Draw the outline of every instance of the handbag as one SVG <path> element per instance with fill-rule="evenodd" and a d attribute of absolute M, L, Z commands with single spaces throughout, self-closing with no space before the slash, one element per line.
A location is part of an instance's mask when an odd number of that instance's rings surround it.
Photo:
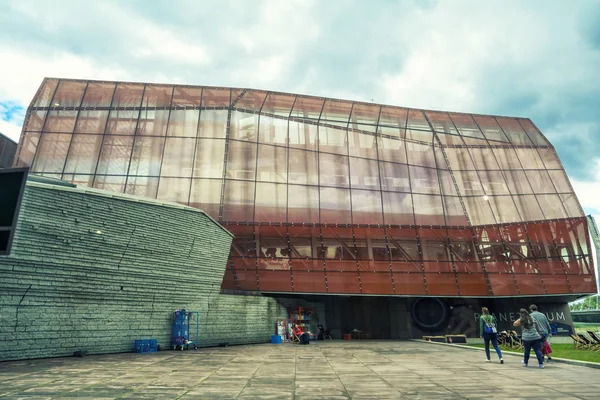
<path fill-rule="evenodd" d="M 542 354 L 544 355 L 548 355 L 552 353 L 552 350 L 548 341 L 547 340 L 544 342 Z"/>
<path fill-rule="evenodd" d="M 487 319 L 482 317 L 484 324 L 484 332 L 488 334 L 495 333 L 497 333 L 497 330 L 492 321 L 488 321 Z"/>

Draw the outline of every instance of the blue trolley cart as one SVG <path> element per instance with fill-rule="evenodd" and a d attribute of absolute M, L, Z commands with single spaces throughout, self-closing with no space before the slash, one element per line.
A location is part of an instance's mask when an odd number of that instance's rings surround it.
<path fill-rule="evenodd" d="M 171 344 L 173 350 L 181 350 L 193 348 L 196 350 L 198 348 L 199 332 L 199 312 L 195 311 L 187 311 L 184 309 L 180 310 L 176 310 L 174 314 L 174 319 L 172 327 L 172 339 Z M 191 340 L 190 335 L 190 327 L 195 323 L 195 340 Z"/>

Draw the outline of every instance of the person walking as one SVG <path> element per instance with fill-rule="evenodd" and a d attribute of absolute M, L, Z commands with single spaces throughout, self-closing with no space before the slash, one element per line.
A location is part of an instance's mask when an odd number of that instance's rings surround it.
<path fill-rule="evenodd" d="M 544 360 L 541 350 L 541 336 L 539 332 L 539 328 L 537 322 L 529 313 L 526 309 L 522 308 L 519 312 L 521 317 L 513 323 L 513 326 L 517 327 L 521 326 L 522 330 L 522 339 L 524 347 L 524 358 L 522 362 L 525 367 L 527 367 L 532 347 L 539 363 L 538 368 L 544 368 L 543 362 Z"/>
<path fill-rule="evenodd" d="M 484 340 L 485 349 L 486 355 L 486 362 L 491 362 L 490 355 L 490 350 L 489 346 L 491 342 L 499 358 L 501 364 L 504 364 L 502 353 L 498 345 L 498 336 L 497 325 L 495 317 L 489 313 L 489 309 L 486 307 L 482 307 L 482 314 L 480 317 L 480 335 Z"/>
<path fill-rule="evenodd" d="M 535 319 L 538 325 L 540 334 L 542 336 L 541 341 L 541 346 L 543 355 L 547 354 L 543 351 L 546 347 L 546 343 L 548 340 L 552 331 L 548 318 L 542 313 L 538 311 L 538 307 L 534 304 L 531 304 L 529 307 L 531 317 Z M 547 355 L 549 361 L 553 360 L 552 359 L 549 353 Z M 548 343 L 548 347 L 550 347 Z"/>

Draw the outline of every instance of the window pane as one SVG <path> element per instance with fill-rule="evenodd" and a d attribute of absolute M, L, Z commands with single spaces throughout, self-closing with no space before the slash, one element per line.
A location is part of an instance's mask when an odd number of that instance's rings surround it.
<path fill-rule="evenodd" d="M 300 123 L 293 121 L 289 121 L 289 146 L 291 147 L 309 150 L 317 150 L 318 142 L 317 144 L 318 129 L 318 125 Z"/>
<path fill-rule="evenodd" d="M 161 171 L 161 176 L 184 177 L 192 177 L 193 154 L 194 156 L 195 139 L 189 138 L 166 138 L 165 147 Z"/>
<path fill-rule="evenodd" d="M 225 140 L 219 139 L 198 139 L 196 146 L 196 151 L 193 175 L 195 177 L 218 178 L 222 178 L 223 173 L 225 150 Z"/>
<path fill-rule="evenodd" d="M 56 88 L 58 84 L 58 79 L 44 79 L 42 86 L 38 91 L 37 96 L 35 99 L 34 106 L 37 107 L 46 107 L 50 106 L 51 100 L 54 95 Z"/>
<path fill-rule="evenodd" d="M 508 142 L 508 139 L 503 132 L 494 117 L 484 116 L 480 116 L 474 115 L 473 117 L 483 132 L 485 137 L 490 141 Z"/>
<path fill-rule="evenodd" d="M 123 193 L 125 189 L 126 176 L 107 176 L 97 175 L 94 180 L 93 187 L 98 189 L 105 190 L 118 193 Z"/>
<path fill-rule="evenodd" d="M 327 127 L 319 126 L 318 130 L 319 134 L 319 152 L 325 152 L 346 155 L 348 154 L 347 143 L 347 132 L 343 130 Z"/>
<path fill-rule="evenodd" d="M 377 125 L 378 120 L 379 116 L 380 106 L 376 105 L 360 104 L 355 103 L 352 109 L 351 118 L 351 127 L 356 124 L 373 125 L 373 126 Z M 375 133 L 374 126 L 372 130 L 368 129 Z M 356 126 L 354 129 L 358 129 Z"/>
<path fill-rule="evenodd" d="M 68 107 L 79 107 L 81 102 L 86 85 L 86 82 L 79 82 L 67 81 L 61 80 L 59 84 L 53 99 L 53 106 Z"/>
<path fill-rule="evenodd" d="M 456 171 L 453 173 L 460 195 L 464 196 L 475 195 L 479 195 L 483 196 L 485 194 L 484 192 L 478 176 L 475 171 Z"/>
<path fill-rule="evenodd" d="M 83 101 L 80 107 L 106 107 L 110 106 L 115 89 L 115 83 L 99 83 L 89 82 L 87 87 Z"/>
<path fill-rule="evenodd" d="M 508 170 L 504 172 L 504 176 L 506 180 L 509 189 L 512 194 L 525 194 L 534 193 L 529 183 L 527 176 L 524 171 L 514 170 Z"/>
<path fill-rule="evenodd" d="M 202 95 L 202 107 L 228 107 L 230 104 L 230 89 L 210 88 L 204 88 Z"/>
<path fill-rule="evenodd" d="M 198 134 L 199 137 L 218 138 L 226 138 L 226 131 L 228 114 L 228 110 L 202 110 L 200 114 L 200 126 Z"/>
<path fill-rule="evenodd" d="M 367 158 L 377 159 L 377 145 L 376 136 L 367 134 L 360 133 L 356 131 L 348 131 L 349 145 L 349 149 L 350 155 Z"/>
<path fill-rule="evenodd" d="M 513 196 L 514 201 L 523 221 L 530 221 L 541 220 L 545 218 L 536 199 L 534 195 L 526 195 L 522 196 Z"/>
<path fill-rule="evenodd" d="M 288 223 L 319 223 L 319 188 L 317 187 L 293 185 L 288 185 Z"/>
<path fill-rule="evenodd" d="M 475 122 L 472 116 L 468 114 L 464 114 L 450 113 L 450 116 L 460 134 L 460 135 L 469 137 L 478 138 L 484 138 L 478 126 Z"/>
<path fill-rule="evenodd" d="M 211 179 L 193 179 L 190 194 L 190 206 L 196 208 L 202 209 L 213 218 L 218 219 L 221 193 L 221 180 Z"/>
<path fill-rule="evenodd" d="M 288 122 L 286 119 L 274 118 L 261 115 L 259 121 L 260 124 L 259 129 L 259 142 L 273 144 L 287 145 L 288 136 Z"/>
<path fill-rule="evenodd" d="M 143 98 L 142 107 L 170 107 L 171 101 L 173 90 L 173 86 L 151 85 L 146 85 L 146 87 Z"/>
<path fill-rule="evenodd" d="M 413 194 L 413 199 L 415 211 L 415 219 L 417 225 L 444 225 L 444 217 L 442 204 L 440 196 L 428 195 L 421 195 Z"/>
<path fill-rule="evenodd" d="M 450 167 L 453 170 L 474 170 L 475 168 L 467 148 L 446 148 L 445 152 L 447 156 Z"/>
<path fill-rule="evenodd" d="M 379 191 L 359 190 L 352 189 L 352 218 L 353 224 L 383 224 L 381 194 Z"/>
<path fill-rule="evenodd" d="M 106 129 L 106 133 L 110 134 L 133 135 L 136 127 L 139 113 L 139 111 L 110 110 L 110 112 L 108 121 Z"/>
<path fill-rule="evenodd" d="M 348 187 L 349 185 L 348 157 L 337 155 L 321 153 L 319 156 L 320 185 L 343 187 Z"/>
<path fill-rule="evenodd" d="M 512 148 L 493 148 L 492 150 L 496 156 L 496 158 L 499 164 L 501 169 L 522 169 L 521 164 L 514 149 Z"/>
<path fill-rule="evenodd" d="M 179 203 L 186 205 L 188 204 L 191 181 L 189 178 L 160 178 L 159 183 L 157 198 L 161 200 Z"/>
<path fill-rule="evenodd" d="M 116 90 L 112 104 L 112 107 L 139 107 L 141 103 L 144 88 L 144 84 L 137 84 L 119 83 Z"/>
<path fill-rule="evenodd" d="M 65 168 L 65 173 L 94 174 L 102 142 L 102 136 L 96 135 L 74 135 L 69 152 Z"/>
<path fill-rule="evenodd" d="M 496 117 L 497 120 L 506 135 L 510 140 L 511 143 L 517 145 L 531 145 L 533 144 L 517 120 L 512 118 L 508 118 Z"/>
<path fill-rule="evenodd" d="M 454 182 L 453 178 L 449 171 L 442 170 L 438 170 L 438 178 L 441 184 L 441 189 L 443 194 L 453 196 L 458 196 Z"/>
<path fill-rule="evenodd" d="M 253 222 L 254 200 L 254 195 L 255 183 L 248 181 L 239 181 L 225 180 L 225 189 L 223 209 L 223 221 L 238 221 Z"/>
<path fill-rule="evenodd" d="M 501 171 L 479 171 L 478 175 L 483 186 L 483 188 L 486 194 L 509 194 L 508 187 L 505 182 Z"/>
<path fill-rule="evenodd" d="M 350 157 L 351 187 L 356 188 L 379 190 L 379 174 L 377 161 L 359 158 Z"/>
<path fill-rule="evenodd" d="M 535 146 L 536 145 L 542 145 L 547 146 L 548 144 L 547 140 L 543 136 L 531 121 L 527 119 L 519 119 L 520 124 L 524 129 Z"/>
<path fill-rule="evenodd" d="M 324 103 L 324 99 L 312 98 L 298 96 L 294 105 L 291 113 L 291 117 L 295 117 L 318 120 L 319 119 Z"/>
<path fill-rule="evenodd" d="M 420 167 L 410 166 L 410 173 L 412 193 L 436 194 L 440 193 L 440 188 L 437 174 L 437 170 L 430 168 L 426 168 Z"/>
<path fill-rule="evenodd" d="M 347 101 L 343 101 L 331 99 L 326 99 L 324 108 L 321 117 L 321 122 L 326 121 L 334 121 L 341 122 L 341 126 L 346 126 L 349 119 L 350 112 L 352 107 L 352 103 Z"/>
<path fill-rule="evenodd" d="M 162 160 L 164 144 L 165 139 L 157 137 L 137 137 L 135 139 L 131 163 L 129 171 L 129 175 L 139 175 L 158 176 L 160 173 L 160 169 Z"/>
<path fill-rule="evenodd" d="M 288 148 L 264 145 L 259 145 L 258 154 L 258 161 L 257 180 L 261 181 L 285 183 L 287 180 L 287 149 Z"/>
<path fill-rule="evenodd" d="M 407 143 L 407 147 L 408 163 L 410 164 L 422 166 L 435 167 L 436 163 L 434 156 L 434 150 L 433 146 L 417 144 L 418 143 Z"/>
<path fill-rule="evenodd" d="M 288 117 L 295 100 L 296 96 L 292 95 L 283 94 L 269 93 L 262 108 L 262 113 L 274 114 L 281 116 Z"/>
<path fill-rule="evenodd" d="M 16 166 L 20 167 L 24 166 L 31 167 L 34 157 L 39 141 L 40 137 L 40 133 L 36 132 L 25 132 L 24 136 L 21 141 L 20 146 L 18 150 L 18 161 Z"/>
<path fill-rule="evenodd" d="M 321 187 L 320 190 L 320 208 L 321 212 L 320 217 L 320 222 L 330 224 L 351 224 L 350 192 L 348 189 L 328 188 Z"/>
<path fill-rule="evenodd" d="M 381 126 L 396 127 L 404 129 L 406 125 L 406 121 L 408 112 L 408 109 L 401 108 L 395 107 L 382 107 L 380 115 L 379 124 Z"/>
<path fill-rule="evenodd" d="M 49 111 L 46 120 L 44 131 L 48 132 L 67 133 L 72 133 L 74 129 L 77 111 Z"/>
<path fill-rule="evenodd" d="M 546 170 L 527 170 L 526 174 L 532 187 L 534 193 L 555 193 L 556 191 L 550 178 Z"/>
<path fill-rule="evenodd" d="M 524 169 L 545 169 L 544 165 L 536 150 L 532 148 L 516 148 L 515 150 L 522 165 Z"/>
<path fill-rule="evenodd" d="M 470 221 L 472 225 L 482 225 L 495 224 L 496 222 L 492 214 L 490 206 L 488 200 L 486 200 L 481 196 L 477 196 L 473 197 L 463 197 L 462 199 L 468 214 Z"/>
<path fill-rule="evenodd" d="M 121 136 L 112 136 L 106 135 L 104 140 L 97 169 L 97 174 L 108 175 L 126 175 L 128 169 L 133 143 L 133 137 Z"/>
<path fill-rule="evenodd" d="M 136 131 L 138 135 L 159 136 L 166 136 L 167 124 L 169 117 L 169 110 L 141 110 L 139 123 Z"/>
<path fill-rule="evenodd" d="M 389 161 L 401 163 L 406 163 L 407 159 L 405 145 L 404 141 L 380 137 L 378 140 L 379 152 L 379 159 L 385 161 Z"/>
<path fill-rule="evenodd" d="M 576 197 L 574 193 L 564 193 L 560 194 L 560 198 L 564 206 L 569 217 L 583 217 L 584 215 L 581 210 L 581 208 Z"/>
<path fill-rule="evenodd" d="M 62 173 L 72 135 L 70 134 L 55 134 L 43 133 L 37 151 L 32 171 L 37 172 Z"/>
<path fill-rule="evenodd" d="M 431 131 L 430 127 L 425 118 L 423 112 L 419 110 L 409 109 L 408 113 L 408 117 L 406 129 L 408 130 L 413 129 L 424 131 Z"/>
<path fill-rule="evenodd" d="M 172 106 L 181 107 L 199 107 L 201 98 L 201 88 L 197 87 L 184 87 L 176 86 L 173 93 Z"/>
<path fill-rule="evenodd" d="M 236 109 L 237 108 L 254 111 L 259 111 L 264 103 L 266 95 L 266 92 L 253 90 L 247 90 L 243 95 L 239 101 L 235 105 Z"/>
<path fill-rule="evenodd" d="M 158 178 L 146 177 L 135 177 L 129 176 L 128 179 L 126 188 L 125 193 L 132 195 L 145 197 L 155 199 L 157 195 L 158 187 Z"/>
<path fill-rule="evenodd" d="M 549 170 L 548 173 L 558 193 L 562 193 L 571 192 L 572 190 L 569 183 L 567 176 L 563 170 Z"/>
<path fill-rule="evenodd" d="M 498 223 L 521 222 L 521 219 L 511 196 L 489 196 L 488 200 Z"/>
<path fill-rule="evenodd" d="M 398 225 L 414 225 L 413 207 L 412 198 L 410 193 L 404 193 L 382 192 L 383 197 L 385 224 Z"/>
<path fill-rule="evenodd" d="M 541 149 L 537 149 L 541 158 L 546 169 L 562 169 L 560 162 L 556 153 L 553 149 L 545 149 L 539 148 Z"/>
<path fill-rule="evenodd" d="M 444 112 L 426 111 L 425 113 L 429 121 L 433 127 L 435 131 L 455 134 L 459 134 L 458 133 L 453 124 L 448 114 Z"/>
<path fill-rule="evenodd" d="M 235 111 L 231 115 L 231 122 L 230 137 L 233 139 L 249 141 L 257 141 L 258 125 L 258 114 L 252 114 Z"/>
<path fill-rule="evenodd" d="M 548 194 L 544 195 L 537 195 L 536 197 L 543 211 L 544 215 L 546 219 L 564 218 L 568 216 L 567 215 L 563 207 L 562 202 L 559 196 L 554 194 Z"/>
<path fill-rule="evenodd" d="M 72 183 L 80 187 L 92 187 L 93 182 L 95 175 L 87 175 L 67 174 L 63 174 L 62 177 L 58 173 L 56 178 Z M 45 177 L 49 175 L 43 174 Z"/>
<path fill-rule="evenodd" d="M 257 145 L 251 143 L 234 141 L 230 141 L 228 147 L 228 156 L 226 176 L 229 178 L 235 179 L 254 180 L 255 178 Z"/>
<path fill-rule="evenodd" d="M 32 110 L 28 115 L 25 121 L 25 125 L 24 127 L 26 131 L 34 131 L 38 132 L 42 130 L 46 116 L 47 111 L 41 110 Z"/>
<path fill-rule="evenodd" d="M 470 148 L 469 151 L 474 163 L 476 169 L 485 170 L 496 170 L 500 169 L 491 148 Z"/>
<path fill-rule="evenodd" d="M 380 162 L 380 169 L 382 177 L 381 182 L 383 190 L 410 192 L 410 186 L 408 166 L 404 164 L 400 164 Z"/>
<path fill-rule="evenodd" d="M 260 181 L 256 186 L 255 218 L 254 221 L 259 222 L 286 222 L 287 192 L 287 188 L 285 184 L 262 183 Z"/>
<path fill-rule="evenodd" d="M 467 219 L 465 215 L 465 211 L 463 210 L 462 206 L 458 197 L 444 196 L 444 209 L 446 217 L 446 224 L 455 226 L 468 225 Z"/>
<path fill-rule="evenodd" d="M 195 137 L 198 129 L 199 111 L 197 110 L 171 110 L 169 118 L 168 131 L 167 136 L 189 137 Z"/>
<path fill-rule="evenodd" d="M 316 152 L 302 151 L 303 150 L 289 149 L 289 183 L 317 185 L 318 183 L 318 155 Z"/>
<path fill-rule="evenodd" d="M 75 129 L 76 134 L 77 133 L 103 134 L 105 129 L 109 112 L 106 110 L 99 111 L 85 110 L 80 110 Z"/>

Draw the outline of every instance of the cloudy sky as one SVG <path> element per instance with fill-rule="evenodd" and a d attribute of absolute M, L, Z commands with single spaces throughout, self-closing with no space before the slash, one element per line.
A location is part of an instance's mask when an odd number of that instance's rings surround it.
<path fill-rule="evenodd" d="M 102 0 L 86 1 L 0 0 L 0 131 L 18 141 L 25 109 L 44 76 L 249 87 L 424 108 L 530 117 L 556 147 L 586 212 L 600 216 L 600 23 L 600 1 L 415 1 L 347 1 L 343 0 L 203 1 Z"/>

